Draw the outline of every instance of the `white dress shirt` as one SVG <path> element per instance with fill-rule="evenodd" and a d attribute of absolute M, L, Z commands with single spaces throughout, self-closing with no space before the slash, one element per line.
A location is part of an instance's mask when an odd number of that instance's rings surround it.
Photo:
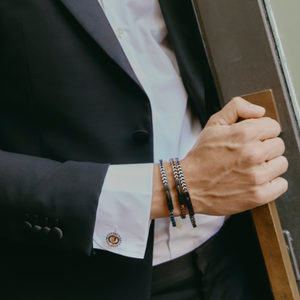
<path fill-rule="evenodd" d="M 184 158 L 195 143 L 201 130 L 199 119 L 193 117 L 187 102 L 187 95 L 178 68 L 177 62 L 168 40 L 166 26 L 157 0 L 98 0 L 115 34 L 133 69 L 149 98 L 152 110 L 154 146 L 154 164 L 160 159 L 168 160 L 172 157 Z M 149 230 L 153 176 L 153 164 L 133 164 L 129 165 L 113 165 L 109 167 L 99 200 L 94 235 L 94 248 L 111 251 L 121 255 L 137 258 L 143 258 L 145 253 Z M 192 228 L 189 218 L 182 220 L 183 226 L 179 228 L 173 228 L 170 222 L 170 218 L 156 219 L 155 224 L 153 266 L 178 257 L 191 251 L 203 243 L 218 231 L 224 223 L 224 217 L 201 215 L 196 215 L 197 228 Z M 118 247 L 110 247 L 106 241 L 107 235 L 112 232 L 119 234 L 122 240 Z"/>

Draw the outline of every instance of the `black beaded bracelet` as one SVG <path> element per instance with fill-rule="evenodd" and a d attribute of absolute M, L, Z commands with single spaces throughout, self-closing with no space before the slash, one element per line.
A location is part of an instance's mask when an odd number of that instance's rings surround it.
<path fill-rule="evenodd" d="M 182 189 L 183 193 L 183 197 L 187 206 L 189 213 L 191 223 L 194 228 L 197 227 L 196 222 L 194 216 L 194 212 L 193 207 L 188 190 L 187 189 L 181 166 L 179 159 L 176 156 L 175 160 L 178 174 Z"/>
<path fill-rule="evenodd" d="M 161 176 L 164 186 L 168 208 L 170 212 L 170 217 L 172 224 L 173 227 L 176 227 L 176 224 L 173 212 L 173 207 L 171 195 L 167 179 L 165 172 L 164 166 L 163 164 L 163 160 L 159 160 L 159 164 Z"/>
<path fill-rule="evenodd" d="M 178 175 L 177 166 L 173 158 L 171 158 L 170 161 L 172 165 L 173 173 L 175 181 L 176 191 L 177 191 L 178 199 L 180 205 L 181 213 L 181 218 L 184 219 L 186 218 L 186 212 L 185 203 L 182 192 L 180 179 L 179 179 Z"/>

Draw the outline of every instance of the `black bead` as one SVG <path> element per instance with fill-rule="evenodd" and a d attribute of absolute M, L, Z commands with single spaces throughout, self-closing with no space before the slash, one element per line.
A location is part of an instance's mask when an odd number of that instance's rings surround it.
<path fill-rule="evenodd" d="M 63 233 L 61 229 L 57 227 L 53 227 L 50 231 L 48 236 L 50 237 L 48 238 L 54 241 L 57 241 L 61 239 L 63 237 Z"/>
<path fill-rule="evenodd" d="M 30 235 L 33 237 L 37 237 L 37 235 L 41 229 L 41 227 L 37 225 L 38 223 L 38 217 L 36 214 L 34 217 L 34 221 L 33 223 L 34 225 L 30 231 Z"/>
<path fill-rule="evenodd" d="M 50 228 L 48 226 L 48 217 L 45 217 L 44 220 L 44 226 L 40 231 L 38 234 L 38 237 L 41 239 L 47 239 L 48 235 L 50 231 Z"/>
<path fill-rule="evenodd" d="M 28 235 L 29 233 L 32 228 L 31 222 L 30 224 L 28 221 L 24 221 L 20 224 L 19 228 L 19 232 L 23 235 Z"/>
<path fill-rule="evenodd" d="M 39 231 L 38 236 L 39 238 L 43 239 L 47 239 L 48 235 L 49 235 L 50 229 L 49 227 L 44 227 Z"/>
<path fill-rule="evenodd" d="M 37 236 L 41 229 L 41 227 L 37 225 L 34 225 L 30 231 L 30 235 L 33 237 L 37 237 Z"/>
<path fill-rule="evenodd" d="M 138 143 L 140 144 L 144 144 L 145 143 L 149 140 L 150 136 L 150 135 L 147 131 L 143 130 L 137 130 L 137 131 L 133 133 L 133 140 Z"/>

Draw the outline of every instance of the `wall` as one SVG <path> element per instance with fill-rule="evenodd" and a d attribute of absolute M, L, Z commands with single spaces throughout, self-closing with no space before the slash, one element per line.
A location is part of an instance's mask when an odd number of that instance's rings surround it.
<path fill-rule="evenodd" d="M 294 106 L 296 116 L 299 124 L 300 124 L 300 0 L 265 0 L 267 10 L 273 30 L 284 71 L 290 93 Z"/>

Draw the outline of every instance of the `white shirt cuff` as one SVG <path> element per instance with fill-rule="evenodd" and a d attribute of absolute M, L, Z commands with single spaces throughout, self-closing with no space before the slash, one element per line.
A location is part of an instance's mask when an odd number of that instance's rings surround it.
<path fill-rule="evenodd" d="M 148 237 L 150 222 L 150 214 L 152 197 L 153 175 L 153 164 L 131 164 L 127 165 L 111 165 L 108 169 L 99 199 L 93 239 L 93 245 L 94 249 L 98 249 L 110 251 L 122 255 L 140 259 L 144 258 Z M 121 237 L 121 243 L 115 247 L 110 246 L 106 241 L 108 234 L 115 232 Z"/>

